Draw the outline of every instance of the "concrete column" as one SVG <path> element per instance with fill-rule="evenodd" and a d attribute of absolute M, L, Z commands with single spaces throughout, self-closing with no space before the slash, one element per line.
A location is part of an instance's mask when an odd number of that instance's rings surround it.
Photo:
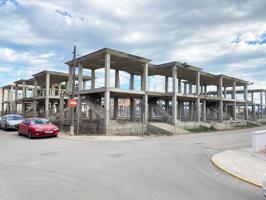
<path fill-rule="evenodd" d="M 62 89 L 62 84 L 60 82 L 58 85 L 58 96 L 60 96 Z"/>
<path fill-rule="evenodd" d="M 257 119 L 256 114 L 256 106 L 253 102 L 252 109 L 252 113 L 254 122 L 255 121 L 257 120 L 256 117 Z"/>
<path fill-rule="evenodd" d="M 224 104 L 225 113 L 228 113 L 228 104 Z"/>
<path fill-rule="evenodd" d="M 182 103 L 179 104 L 181 105 L 180 108 L 181 106 L 180 111 L 180 120 L 183 119 L 185 119 L 185 105 L 184 101 L 178 101 Z"/>
<path fill-rule="evenodd" d="M 28 98 L 28 86 L 26 86 L 25 89 L 25 98 Z"/>
<path fill-rule="evenodd" d="M 149 90 L 148 77 L 148 63 L 145 63 L 143 71 L 142 82 L 144 91 L 147 92 Z M 145 92 L 144 100 L 145 106 L 144 119 L 144 123 L 147 123 L 148 121 L 148 96 Z"/>
<path fill-rule="evenodd" d="M 4 97 L 5 91 L 3 87 L 2 90 L 2 106 L 1 104 L 2 108 L 1 110 L 3 115 L 4 111 Z"/>
<path fill-rule="evenodd" d="M 179 77 L 178 79 L 178 93 L 182 93 L 182 87 L 181 89 L 182 85 L 182 81 Z"/>
<path fill-rule="evenodd" d="M 140 82 L 141 80 L 141 91 L 144 91 L 144 85 L 143 76 L 143 72 L 140 78 L 141 78 Z"/>
<path fill-rule="evenodd" d="M 236 81 L 234 79 L 233 85 L 232 98 L 235 99 L 236 99 Z"/>
<path fill-rule="evenodd" d="M 48 72 L 46 75 L 46 89 L 45 104 L 45 117 L 48 118 L 49 118 L 49 97 L 50 91 L 49 93 L 50 87 L 50 75 Z"/>
<path fill-rule="evenodd" d="M 259 108 L 260 112 L 260 118 L 263 118 L 263 105 L 262 107 L 263 101 L 263 94 L 261 90 L 260 93 L 260 110 Z"/>
<path fill-rule="evenodd" d="M 236 120 L 236 108 L 237 110 L 236 105 L 236 82 L 234 79 L 233 84 L 232 100 L 233 99 L 234 99 L 233 106 L 233 120 Z"/>
<path fill-rule="evenodd" d="M 189 102 L 189 120 L 192 121 L 193 119 L 193 103 L 191 102 Z"/>
<path fill-rule="evenodd" d="M 207 96 L 208 94 L 206 93 L 208 93 L 207 89 L 207 85 L 204 85 L 204 95 Z"/>
<path fill-rule="evenodd" d="M 69 88 L 69 81 L 67 81 L 65 82 L 66 90 L 66 94 L 68 94 Z"/>
<path fill-rule="evenodd" d="M 55 84 L 51 85 L 51 95 L 54 96 L 55 96 L 55 85 L 53 85 Z"/>
<path fill-rule="evenodd" d="M 190 82 L 189 87 L 189 94 L 192 94 L 192 84 Z"/>
<path fill-rule="evenodd" d="M 115 88 L 120 88 L 120 77 L 119 72 L 120 72 L 117 68 L 115 71 Z"/>
<path fill-rule="evenodd" d="M 95 78 L 96 80 L 95 73 L 95 69 L 91 69 L 91 89 L 95 89 Z"/>
<path fill-rule="evenodd" d="M 201 108 L 200 105 L 200 98 L 197 98 L 196 101 L 196 121 L 199 122 L 200 122 L 201 111 L 200 108 Z"/>
<path fill-rule="evenodd" d="M 105 118 L 104 120 L 105 128 L 106 132 L 110 123 L 110 117 L 109 113 L 110 109 L 110 61 L 111 57 L 109 53 L 106 53 L 105 56 L 105 86 L 104 99 L 105 107 L 104 105 L 105 113 Z"/>
<path fill-rule="evenodd" d="M 200 96 L 199 98 L 200 92 L 200 72 L 197 72 L 196 75 L 196 95 L 198 96 L 196 100 L 196 121 L 199 122 L 200 122 L 201 111 L 200 108 Z"/>
<path fill-rule="evenodd" d="M 81 63 L 78 63 L 78 90 L 81 91 L 82 89 L 83 75 L 83 67 Z"/>
<path fill-rule="evenodd" d="M 148 63 L 145 63 L 143 71 L 143 89 L 144 91 L 148 91 L 149 89 L 148 74 Z"/>
<path fill-rule="evenodd" d="M 218 98 L 222 98 L 222 94 L 223 80 L 223 76 L 220 76 L 219 79 L 219 83 L 217 88 L 218 94 L 217 93 L 218 97 Z M 220 122 L 223 122 L 223 102 L 221 99 L 219 102 L 219 118 Z"/>
<path fill-rule="evenodd" d="M 165 111 L 168 112 L 169 110 L 169 100 L 167 99 L 165 99 Z"/>
<path fill-rule="evenodd" d="M 222 98 L 222 94 L 223 80 L 223 76 L 220 76 L 219 79 L 219 83 L 217 88 L 218 90 L 217 89 L 218 93 L 218 97 L 221 98 Z"/>
<path fill-rule="evenodd" d="M 178 100 L 178 105 L 177 114 L 177 118 L 180 120 L 182 120 L 182 101 L 180 100 Z"/>
<path fill-rule="evenodd" d="M 206 103 L 206 99 L 203 99 L 203 106 L 202 110 L 203 108 L 202 113 L 202 118 L 203 116 L 202 120 L 204 121 L 207 121 L 207 110 Z"/>
<path fill-rule="evenodd" d="M 244 115 L 246 120 L 248 120 L 248 101 L 247 103 L 248 99 L 248 84 L 245 84 L 244 87 L 244 94 L 245 106 L 245 110 L 244 108 L 245 112 Z"/>
<path fill-rule="evenodd" d="M 85 90 L 86 90 L 86 85 L 87 81 L 84 80 L 82 84 L 82 89 Z"/>
<path fill-rule="evenodd" d="M 165 77 L 165 93 L 168 93 L 168 85 L 169 79 L 166 75 Z"/>
<path fill-rule="evenodd" d="M 129 88 L 130 90 L 134 90 L 134 74 L 130 74 L 130 81 Z"/>
<path fill-rule="evenodd" d="M 196 95 L 200 95 L 200 72 L 196 72 Z"/>
<path fill-rule="evenodd" d="M 134 120 L 135 118 L 135 100 L 132 98 L 130 98 L 130 120 Z"/>
<path fill-rule="evenodd" d="M 26 88 L 25 81 L 23 81 L 22 84 L 22 99 L 23 99 L 27 98 L 26 97 Z M 25 118 L 25 102 L 22 100 L 22 114 Z"/>
<path fill-rule="evenodd" d="M 265 104 L 264 102 L 265 108 L 265 116 L 264 116 L 266 119 L 266 90 L 264 94 L 265 94 Z"/>
<path fill-rule="evenodd" d="M 60 97 L 59 105 L 60 119 L 61 126 L 62 128 L 64 117 L 64 95 L 61 93 L 59 93 Z M 59 86 L 61 86 L 60 83 Z"/>
<path fill-rule="evenodd" d="M 176 89 L 177 83 L 177 70 L 176 66 L 173 66 L 172 69 L 172 85 L 173 89 L 172 98 L 172 124 L 175 125 L 177 124 L 177 87 Z"/>
<path fill-rule="evenodd" d="M 10 103 L 10 112 L 13 113 L 13 101 L 14 103 L 13 98 L 13 93 L 14 89 L 13 86 L 10 86 L 10 91 L 9 95 Z"/>
<path fill-rule="evenodd" d="M 37 117 L 37 103 L 36 99 L 37 95 L 37 87 L 38 85 L 37 80 L 38 79 L 34 78 L 34 87 L 33 102 L 33 117 Z"/>
<path fill-rule="evenodd" d="M 118 118 L 118 97 L 115 97 L 114 100 L 114 110 L 113 108 L 114 112 L 114 120 L 117 120 Z"/>
<path fill-rule="evenodd" d="M 219 118 L 220 122 L 223 122 L 223 100 L 220 100 L 219 103 L 219 109 L 220 113 L 219 114 Z"/>
<path fill-rule="evenodd" d="M 148 118 L 150 121 L 154 118 L 151 117 L 153 117 L 152 112 L 153 110 L 151 104 L 149 104 L 148 107 Z"/>
<path fill-rule="evenodd" d="M 25 81 L 23 81 L 22 84 L 22 97 L 23 99 L 26 98 L 26 93 L 25 95 L 26 91 Z"/>
<path fill-rule="evenodd" d="M 17 107 L 18 93 L 18 84 L 15 84 L 15 95 L 14 108 L 15 113 L 17 114 Z"/>
<path fill-rule="evenodd" d="M 224 97 L 226 100 L 227 96 L 227 87 L 224 87 Z"/>
<path fill-rule="evenodd" d="M 254 102 L 254 94 L 255 93 L 251 92 L 251 101 Z"/>
<path fill-rule="evenodd" d="M 187 94 L 187 85 L 188 84 L 184 83 L 184 94 Z"/>
<path fill-rule="evenodd" d="M 238 105 L 238 115 L 240 118 L 241 107 L 242 106 Z"/>

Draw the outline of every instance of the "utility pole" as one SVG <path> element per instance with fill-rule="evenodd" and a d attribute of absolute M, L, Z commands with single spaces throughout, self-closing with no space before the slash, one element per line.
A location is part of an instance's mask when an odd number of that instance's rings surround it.
<path fill-rule="evenodd" d="M 75 77 L 76 61 L 76 46 L 74 46 L 73 54 L 72 71 L 71 69 L 72 73 L 72 86 L 71 95 L 71 99 L 74 99 L 75 97 Z M 74 118 L 75 118 L 74 112 L 74 108 L 75 107 L 71 106 L 70 113 L 70 135 L 74 135 L 74 122 L 75 122 Z"/>

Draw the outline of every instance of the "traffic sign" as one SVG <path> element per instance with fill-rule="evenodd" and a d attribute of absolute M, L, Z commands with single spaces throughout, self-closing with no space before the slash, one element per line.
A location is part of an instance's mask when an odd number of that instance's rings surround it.
<path fill-rule="evenodd" d="M 72 107 L 76 107 L 78 103 L 79 102 L 75 99 L 69 99 L 69 106 Z"/>

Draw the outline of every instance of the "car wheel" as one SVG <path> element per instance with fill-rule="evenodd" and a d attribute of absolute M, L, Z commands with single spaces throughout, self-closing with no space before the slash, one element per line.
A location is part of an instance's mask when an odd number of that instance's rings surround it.
<path fill-rule="evenodd" d="M 4 129 L 7 131 L 8 129 L 7 125 L 6 124 Z"/>
<path fill-rule="evenodd" d="M 28 138 L 31 139 L 32 138 L 32 134 L 30 130 L 28 132 Z"/>

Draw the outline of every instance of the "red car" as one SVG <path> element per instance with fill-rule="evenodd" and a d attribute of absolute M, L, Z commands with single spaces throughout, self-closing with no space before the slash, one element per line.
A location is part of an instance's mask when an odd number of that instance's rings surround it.
<path fill-rule="evenodd" d="M 54 125 L 46 119 L 40 118 L 29 118 L 20 123 L 18 129 L 18 134 L 21 135 L 25 135 L 29 137 L 29 138 L 38 137 L 44 137 L 57 136 L 59 132 L 59 131 L 58 127 Z"/>

